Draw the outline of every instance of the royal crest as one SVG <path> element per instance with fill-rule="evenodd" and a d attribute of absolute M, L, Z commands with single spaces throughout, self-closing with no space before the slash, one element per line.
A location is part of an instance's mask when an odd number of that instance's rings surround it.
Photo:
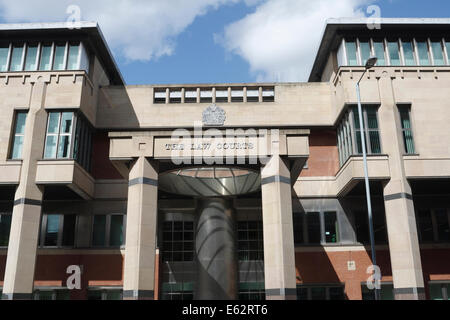
<path fill-rule="evenodd" d="M 223 126 L 225 122 L 226 118 L 226 113 L 223 109 L 218 106 L 214 104 L 204 110 L 203 115 L 203 125 L 206 126 Z"/>

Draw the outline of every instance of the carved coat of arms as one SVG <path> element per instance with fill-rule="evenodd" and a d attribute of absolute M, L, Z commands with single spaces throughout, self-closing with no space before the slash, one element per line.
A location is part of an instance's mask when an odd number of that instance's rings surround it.
<path fill-rule="evenodd" d="M 203 125 L 206 126 L 223 126 L 225 122 L 226 118 L 226 113 L 223 109 L 218 106 L 214 104 L 204 110 L 203 115 Z"/>

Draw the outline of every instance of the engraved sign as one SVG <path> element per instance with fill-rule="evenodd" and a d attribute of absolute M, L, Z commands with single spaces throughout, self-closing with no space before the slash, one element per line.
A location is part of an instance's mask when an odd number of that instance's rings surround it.
<path fill-rule="evenodd" d="M 224 110 L 218 106 L 214 104 L 204 110 L 203 115 L 203 125 L 206 126 L 223 126 L 225 122 L 226 118 L 226 114 Z"/>

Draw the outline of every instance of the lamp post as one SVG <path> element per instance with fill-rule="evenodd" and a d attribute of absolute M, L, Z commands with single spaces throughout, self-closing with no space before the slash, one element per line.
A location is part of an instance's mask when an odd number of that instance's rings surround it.
<path fill-rule="evenodd" d="M 368 218 L 370 238 L 372 265 L 375 266 L 377 265 L 376 260 L 375 245 L 373 224 L 372 211 L 370 188 L 368 174 L 367 156 L 365 134 L 361 101 L 360 88 L 360 83 L 364 76 L 367 71 L 376 65 L 378 58 L 372 55 L 368 60 L 365 65 L 365 70 L 356 85 L 357 96 L 358 102 L 358 110 L 360 130 L 362 148 L 363 158 L 363 162 L 365 178 L 365 184 L 366 194 L 368 213 Z M 374 292 L 375 300 L 380 300 L 380 291 L 376 286 Z"/>

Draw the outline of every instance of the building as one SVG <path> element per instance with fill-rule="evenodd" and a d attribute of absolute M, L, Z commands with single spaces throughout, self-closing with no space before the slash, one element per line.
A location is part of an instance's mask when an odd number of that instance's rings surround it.
<path fill-rule="evenodd" d="M 382 299 L 448 299 L 450 287 L 450 54 L 450 19 L 381 19 L 381 29 L 370 30 L 363 19 L 328 20 L 308 83 L 263 83 L 127 86 L 96 23 L 82 23 L 80 29 L 68 29 L 64 23 L 0 25 L 0 284 L 3 299 L 372 299 L 373 293 L 366 285 L 371 264 L 363 167 L 355 85 L 364 72 L 365 61 L 374 53 L 379 63 L 364 75 L 361 86 L 378 265 L 381 271 Z M 81 289 L 68 290 L 68 282 L 74 273 L 72 266 L 80 266 Z"/>

